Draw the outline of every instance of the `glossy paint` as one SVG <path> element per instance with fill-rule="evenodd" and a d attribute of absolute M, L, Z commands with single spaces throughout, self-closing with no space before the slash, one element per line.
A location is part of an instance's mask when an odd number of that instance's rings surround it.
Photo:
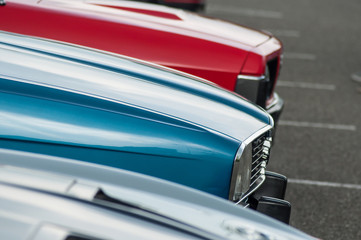
<path fill-rule="evenodd" d="M 127 1 L 87 0 L 8 0 L 6 5 L 0 8 L 0 30 L 53 39 L 77 44 L 117 53 L 145 60 L 176 69 L 210 80 L 231 91 L 235 89 L 237 75 L 242 74 L 257 76 L 264 74 L 267 61 L 276 57 L 280 61 L 282 46 L 280 42 L 270 35 L 231 23 L 158 5 Z"/>
<path fill-rule="evenodd" d="M 42 208 L 31 200 L 35 198 L 25 197 L 25 192 L 10 195 L 5 193 L 0 196 L 2 200 L 0 218 L 5 211 L 12 211 L 13 220 L 21 219 L 28 214 L 27 219 L 32 218 L 27 224 L 22 224 L 23 227 L 49 219 L 53 219 L 46 221 L 61 226 L 66 229 L 70 227 L 74 231 L 80 231 L 84 234 L 97 230 L 100 237 L 106 235 L 108 240 L 113 238 L 112 232 L 117 231 L 116 240 L 122 232 L 129 234 L 131 228 L 125 229 L 119 226 L 113 229 L 111 224 L 97 221 L 110 215 L 111 208 L 103 210 L 94 203 L 85 210 L 92 198 L 87 198 L 88 194 L 80 194 L 85 186 L 91 194 L 93 189 L 99 189 L 107 195 L 125 204 L 122 209 L 126 209 L 130 206 L 135 206 L 140 210 L 144 209 L 149 213 L 164 217 L 169 227 L 176 222 L 181 226 L 188 226 L 188 232 L 196 235 L 200 233 L 209 235 L 209 239 L 254 239 L 256 234 L 261 234 L 268 239 L 276 239 L 280 240 L 289 239 L 312 239 L 311 237 L 293 228 L 253 211 L 236 206 L 227 201 L 205 193 L 176 184 L 147 176 L 126 171 L 88 163 L 36 154 L 0 149 L 0 188 L 4 189 L 4 184 L 16 184 L 19 188 L 26 187 L 32 189 L 33 193 L 26 196 L 40 195 L 34 192 L 41 191 L 48 196 L 42 196 L 43 204 L 41 214 L 37 214 L 35 209 Z M 78 209 L 63 207 L 65 203 L 54 205 L 54 198 L 59 204 L 59 198 L 68 198 L 68 202 L 65 207 L 75 199 L 81 199 L 86 201 L 78 201 Z M 164 235 L 168 232 L 158 226 L 147 229 L 150 224 L 143 223 L 139 220 L 135 228 L 143 228 L 156 233 L 159 229 L 163 230 L 157 234 Z M 25 230 L 14 232 L 14 228 L 0 230 L 0 236 L 8 231 L 14 234 L 25 234 Z M 3 198 L 12 199 L 17 198 L 17 205 L 13 202 L 5 207 Z M 98 207 L 98 217 L 83 217 L 95 212 Z M 83 215 L 72 214 L 78 210 L 83 209 Z M 137 222 L 129 217 L 126 225 Z M 64 221 L 68 214 L 74 218 Z M 118 221 L 127 217 L 115 216 Z M 142 212 L 137 211 L 139 217 Z M 134 235 L 140 234 L 133 231 Z M 26 208 L 18 207 L 26 205 Z M 90 224 L 95 227 L 89 228 Z M 144 216 L 143 221 L 148 218 Z M 26 237 L 15 237 L 24 239 Z M 165 238 L 170 239 L 171 235 Z M 113 216 L 117 215 L 113 211 Z M 155 226 L 158 221 L 154 221 Z M 57 200 L 54 195 L 58 196 Z"/>
<path fill-rule="evenodd" d="M 200 79 L 178 72 L 128 58 L 92 51 L 83 48 L 7 34 L 0 32 L 0 83 L 1 87 L 0 96 L 0 144 L 4 147 L 65 157 L 122 168 L 155 176 L 183 184 L 226 198 L 228 194 L 233 160 L 240 144 L 254 133 L 273 124 L 269 115 L 263 110 L 236 95 Z"/>

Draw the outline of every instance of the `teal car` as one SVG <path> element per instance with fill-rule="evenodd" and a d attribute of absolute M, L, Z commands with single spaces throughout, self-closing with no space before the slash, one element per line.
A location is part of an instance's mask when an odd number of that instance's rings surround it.
<path fill-rule="evenodd" d="M 128 170 L 145 174 L 168 180 L 201 190 L 246 206 L 260 208 L 263 204 L 280 205 L 289 214 L 289 204 L 283 201 L 286 181 L 284 177 L 265 171 L 271 147 L 273 123 L 272 117 L 264 110 L 239 96 L 202 79 L 183 73 L 131 58 L 98 51 L 67 44 L 0 32 L 0 146 L 4 148 L 64 157 Z M 264 192 L 268 192 L 266 198 L 262 197 Z"/>

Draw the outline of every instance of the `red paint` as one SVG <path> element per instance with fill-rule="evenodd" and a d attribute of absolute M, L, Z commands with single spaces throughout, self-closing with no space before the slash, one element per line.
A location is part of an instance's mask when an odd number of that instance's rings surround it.
<path fill-rule="evenodd" d="M 113 8 L 123 10 L 135 12 L 145 14 L 159 17 L 164 18 L 176 20 L 181 20 L 181 18 L 180 18 L 176 15 L 164 12 L 158 11 L 154 11 L 145 9 L 141 9 L 126 7 L 116 6 L 112 6 L 101 4 L 94 4 L 100 6 Z"/>

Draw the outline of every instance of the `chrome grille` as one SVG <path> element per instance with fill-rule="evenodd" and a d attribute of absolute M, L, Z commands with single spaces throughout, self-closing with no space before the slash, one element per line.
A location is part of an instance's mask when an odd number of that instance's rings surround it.
<path fill-rule="evenodd" d="M 248 184 L 248 190 L 242 194 L 241 198 L 237 202 L 237 204 L 245 205 L 249 196 L 254 192 L 262 185 L 266 178 L 265 172 L 266 166 L 268 162 L 270 153 L 270 149 L 272 144 L 271 129 L 262 133 L 248 142 L 248 144 L 246 145 L 242 154 L 243 160 L 249 159 L 249 172 L 247 184 Z M 243 176 L 247 176 L 244 173 Z M 249 149 L 249 151 L 246 150 Z"/>
<path fill-rule="evenodd" d="M 263 181 L 259 181 L 259 180 L 264 178 L 265 172 L 265 168 L 269 158 L 269 154 L 271 145 L 272 138 L 268 137 L 267 136 L 268 133 L 264 133 L 253 141 L 252 142 L 252 163 L 250 180 L 250 187 L 252 188 L 256 187 L 258 185 L 262 184 Z"/>

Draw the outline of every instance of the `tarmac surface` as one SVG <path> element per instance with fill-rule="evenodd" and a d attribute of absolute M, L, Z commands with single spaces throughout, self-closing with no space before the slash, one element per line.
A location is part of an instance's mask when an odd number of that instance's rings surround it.
<path fill-rule="evenodd" d="M 280 120 L 268 169 L 286 175 L 289 179 L 286 199 L 292 203 L 291 225 L 318 238 L 329 240 L 339 240 L 343 239 L 354 240 L 361 239 L 361 84 L 351 80 L 351 74 L 361 71 L 361 2 L 357 0 L 341 1 L 336 0 L 208 0 L 204 14 L 232 21 L 252 28 L 270 31 L 284 43 L 284 62 L 276 90 L 285 102 L 285 108 Z"/>

